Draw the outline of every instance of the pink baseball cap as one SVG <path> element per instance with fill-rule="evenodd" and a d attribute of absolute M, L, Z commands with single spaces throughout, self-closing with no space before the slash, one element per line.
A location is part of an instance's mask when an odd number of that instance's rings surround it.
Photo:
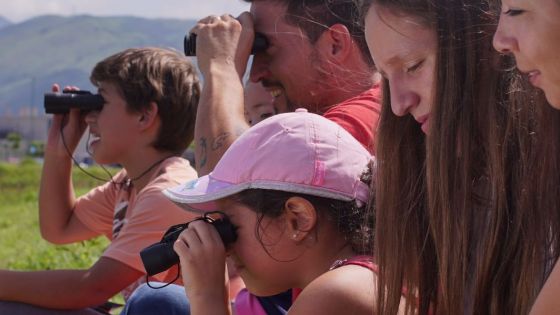
<path fill-rule="evenodd" d="M 280 114 L 263 120 L 243 133 L 228 149 L 211 173 L 173 188 L 164 190 L 164 194 L 174 202 L 185 205 L 189 210 L 201 212 L 217 210 L 216 200 L 227 197 L 248 189 L 263 189 L 284 191 L 311 195 L 345 201 L 355 201 L 360 205 L 369 201 L 369 186 L 360 180 L 361 176 L 366 170 L 373 157 L 352 135 L 335 123 L 317 114 L 308 113 L 305 109 L 299 109 L 295 112 Z"/>

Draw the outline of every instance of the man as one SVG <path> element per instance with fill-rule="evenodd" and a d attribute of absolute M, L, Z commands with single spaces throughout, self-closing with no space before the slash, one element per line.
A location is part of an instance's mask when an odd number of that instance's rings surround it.
<path fill-rule="evenodd" d="M 250 75 L 252 81 L 262 83 L 272 96 L 285 95 L 290 108 L 305 107 L 311 112 L 318 113 L 340 124 L 373 153 L 374 134 L 380 110 L 378 99 L 379 92 L 374 67 L 360 26 L 355 24 L 355 19 L 358 15 L 358 9 L 353 0 L 251 0 L 245 0 L 251 2 L 251 13 L 243 13 L 236 19 L 229 15 L 207 17 L 198 22 L 191 32 L 197 34 L 197 55 L 199 68 L 205 79 L 197 114 L 195 130 L 197 170 L 200 176 L 209 173 L 232 142 L 249 126 L 244 118 L 243 105 L 243 86 L 241 80 L 247 66 L 255 32 L 263 34 L 268 41 L 268 49 L 255 53 Z"/>
<path fill-rule="evenodd" d="M 198 108 L 195 129 L 197 171 L 200 177 L 210 172 L 233 141 L 250 126 L 244 115 L 244 93 L 242 79 L 245 73 L 256 31 L 264 35 L 268 42 L 268 48 L 254 55 L 250 76 L 251 81 L 261 83 L 274 98 L 286 97 L 287 108 L 278 112 L 292 111 L 299 107 L 307 108 L 309 112 L 319 113 L 343 126 L 367 148 L 374 153 L 374 137 L 380 110 L 378 80 L 365 40 L 362 28 L 354 22 L 359 15 L 357 5 L 351 0 L 245 0 L 251 3 L 251 13 L 243 13 L 236 19 L 229 15 L 205 17 L 190 32 L 197 34 L 197 49 L 198 66 L 205 80 Z M 182 287 L 172 285 L 163 290 L 144 290 L 132 297 L 130 305 L 135 305 L 138 311 L 127 309 L 124 314 L 141 314 L 146 305 L 160 305 L 166 308 L 160 313 L 173 314 L 185 313 L 189 306 Z M 284 314 L 291 304 L 292 291 L 267 298 L 256 297 L 243 290 L 235 305 L 237 314 L 255 313 L 258 308 L 268 314 Z M 250 305 L 256 309 L 243 309 L 242 305 Z M 230 287 L 230 298 L 234 298 L 233 292 Z"/>

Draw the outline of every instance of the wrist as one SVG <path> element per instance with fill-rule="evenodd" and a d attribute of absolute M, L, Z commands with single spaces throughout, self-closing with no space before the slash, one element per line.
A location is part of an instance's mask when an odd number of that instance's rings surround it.
<path fill-rule="evenodd" d="M 208 297 L 207 296 L 206 300 L 202 300 L 198 301 L 189 299 L 190 306 L 190 310 L 192 315 L 203 314 L 227 315 L 231 314 L 232 307 L 229 303 L 229 301 L 226 303 L 219 303 L 224 299 L 219 299 Z"/>
<path fill-rule="evenodd" d="M 204 71 L 201 70 L 202 74 L 205 79 L 218 78 L 225 78 L 229 80 L 235 78 L 241 80 L 244 73 L 239 73 L 238 67 L 237 67 L 232 59 L 227 59 L 225 60 L 216 60 L 212 61 Z"/>
<path fill-rule="evenodd" d="M 67 165 L 70 166 L 72 165 L 72 159 L 71 155 L 67 152 L 63 152 L 55 150 L 49 151 L 51 150 L 45 150 L 44 157 L 44 163 L 47 164 L 55 163 L 58 167 L 58 165 L 63 166 Z"/>

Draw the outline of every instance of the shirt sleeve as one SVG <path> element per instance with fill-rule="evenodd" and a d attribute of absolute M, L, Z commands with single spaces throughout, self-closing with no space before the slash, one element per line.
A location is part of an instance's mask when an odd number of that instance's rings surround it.
<path fill-rule="evenodd" d="M 379 86 L 375 87 L 356 97 L 336 105 L 324 113 L 324 117 L 336 123 L 350 133 L 356 139 L 373 155 L 375 151 L 375 138 L 380 116 L 381 106 L 379 102 Z"/>

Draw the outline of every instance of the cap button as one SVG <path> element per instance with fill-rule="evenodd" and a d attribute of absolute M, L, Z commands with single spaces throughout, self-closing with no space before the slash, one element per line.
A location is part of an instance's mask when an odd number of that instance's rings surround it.
<path fill-rule="evenodd" d="M 298 108 L 294 111 L 297 112 L 303 112 L 307 113 L 309 111 L 305 108 Z"/>

